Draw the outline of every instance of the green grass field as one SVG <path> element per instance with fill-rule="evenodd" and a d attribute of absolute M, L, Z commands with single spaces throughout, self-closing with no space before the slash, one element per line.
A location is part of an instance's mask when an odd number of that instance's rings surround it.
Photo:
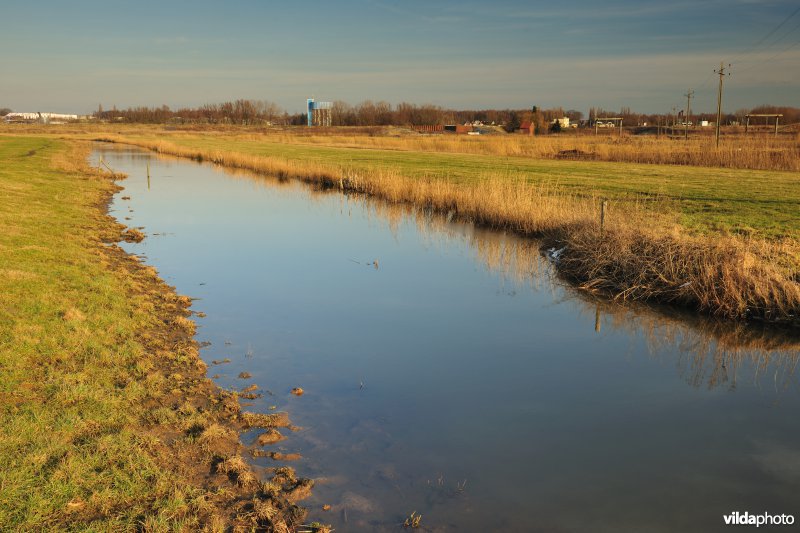
<path fill-rule="evenodd" d="M 0 350 L 0 531 L 84 530 L 103 531 L 131 530 L 143 525 L 179 527 L 192 524 L 190 500 L 198 494 L 149 452 L 155 439 L 141 431 L 146 402 L 161 393 L 159 385 L 145 378 L 154 375 L 152 358 L 139 338 L 141 332 L 160 323 L 152 304 L 152 295 L 142 292 L 139 280 L 111 268 L 100 239 L 113 236 L 114 229 L 100 203 L 112 187 L 111 180 L 73 170 L 55 168 L 60 158 L 69 159 L 68 144 L 53 139 L 0 137 Z"/>
<path fill-rule="evenodd" d="M 800 238 L 800 172 L 766 171 L 588 161 L 563 161 L 482 155 L 366 149 L 302 144 L 302 136 L 297 143 L 272 143 L 269 136 L 244 138 L 219 135 L 136 135 L 134 130 L 123 133 L 127 137 L 150 141 L 165 140 L 184 147 L 235 152 L 251 155 L 268 156 L 362 170 L 391 168 L 408 177 L 437 177 L 460 182 L 506 179 L 545 183 L 562 188 L 574 194 L 603 197 L 618 201 L 646 201 L 650 208 L 665 212 L 677 212 L 683 225 L 690 229 L 705 232 L 719 230 L 770 238 L 785 237 Z"/>

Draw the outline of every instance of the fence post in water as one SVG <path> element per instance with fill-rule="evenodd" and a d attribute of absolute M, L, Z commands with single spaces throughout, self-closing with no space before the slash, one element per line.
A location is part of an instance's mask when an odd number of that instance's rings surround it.
<path fill-rule="evenodd" d="M 606 200 L 602 200 L 601 204 L 600 217 L 600 228 L 601 236 L 604 232 L 604 228 L 606 212 L 608 201 Z"/>
<path fill-rule="evenodd" d="M 150 169 L 149 160 L 147 163 L 147 185 L 149 191 L 150 189 Z"/>
<path fill-rule="evenodd" d="M 595 332 L 599 333 L 601 331 L 601 327 L 600 312 L 599 306 L 596 307 L 595 322 Z"/>

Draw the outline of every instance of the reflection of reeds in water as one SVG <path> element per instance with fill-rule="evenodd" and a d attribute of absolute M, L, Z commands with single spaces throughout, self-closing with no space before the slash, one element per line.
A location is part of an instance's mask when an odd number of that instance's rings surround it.
<path fill-rule="evenodd" d="M 680 354 L 676 362 L 680 374 L 693 386 L 705 385 L 709 388 L 726 385 L 735 388 L 738 383 L 752 379 L 759 386 L 767 384 L 781 390 L 791 386 L 800 354 L 800 333 L 793 329 L 765 324 L 748 324 L 695 316 L 668 308 L 637 305 L 621 305 L 612 301 L 592 298 L 584 293 L 571 290 L 571 295 L 582 301 L 581 309 L 585 312 L 599 312 L 602 326 L 641 335 L 645 338 L 654 358 L 677 349 Z"/>
<path fill-rule="evenodd" d="M 369 219 L 385 224 L 397 239 L 403 224 L 413 224 L 424 243 L 433 246 L 444 246 L 454 240 L 462 241 L 468 250 L 472 251 L 473 258 L 488 270 L 500 275 L 503 280 L 510 280 L 519 288 L 523 286 L 540 287 L 552 270 L 541 254 L 541 241 L 525 238 L 512 233 L 493 230 L 476 225 L 472 222 L 458 220 L 453 213 L 441 214 L 435 211 L 405 203 L 389 203 L 376 200 L 364 195 L 350 196 L 346 202 L 356 202 Z"/>

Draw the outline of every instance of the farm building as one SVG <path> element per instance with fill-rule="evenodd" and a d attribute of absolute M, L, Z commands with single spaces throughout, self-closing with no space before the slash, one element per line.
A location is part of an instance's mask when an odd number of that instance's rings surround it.
<path fill-rule="evenodd" d="M 530 121 L 523 121 L 520 126 L 515 132 L 530 135 L 534 135 L 535 131 L 535 125 Z"/>

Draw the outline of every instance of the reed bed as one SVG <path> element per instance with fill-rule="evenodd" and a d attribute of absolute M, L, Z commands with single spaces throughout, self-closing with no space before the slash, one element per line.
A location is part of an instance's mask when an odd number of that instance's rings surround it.
<path fill-rule="evenodd" d="M 686 235 L 679 232 L 665 233 L 654 227 L 638 227 L 626 221 L 601 235 L 591 229 L 569 232 L 563 237 L 564 253 L 559 256 L 560 270 L 586 290 L 612 293 L 616 299 L 649 300 L 691 308 L 713 315 L 735 318 L 756 318 L 771 321 L 795 321 L 800 307 L 800 285 L 792 268 L 780 268 L 780 248 L 774 244 L 759 241 L 749 242 L 732 237 Z"/>
<path fill-rule="evenodd" d="M 774 242 L 719 235 L 689 235 L 669 214 L 652 212 L 635 202 L 614 205 L 614 214 L 601 229 L 598 215 L 601 198 L 579 197 L 548 185 L 492 179 L 488 176 L 470 183 L 460 183 L 434 178 L 408 178 L 389 168 L 365 172 L 340 164 L 328 164 L 226 151 L 188 148 L 164 141 L 146 141 L 109 136 L 104 140 L 135 145 L 161 153 L 282 177 L 298 179 L 324 189 L 338 189 L 351 194 L 363 194 L 395 203 L 407 203 L 419 209 L 428 209 L 454 217 L 540 239 L 544 248 L 551 247 L 560 251 L 554 261 L 559 272 L 585 290 L 603 294 L 618 300 L 663 302 L 726 318 L 798 323 L 800 307 L 800 286 L 797 268 L 798 246 L 792 242 Z"/>

